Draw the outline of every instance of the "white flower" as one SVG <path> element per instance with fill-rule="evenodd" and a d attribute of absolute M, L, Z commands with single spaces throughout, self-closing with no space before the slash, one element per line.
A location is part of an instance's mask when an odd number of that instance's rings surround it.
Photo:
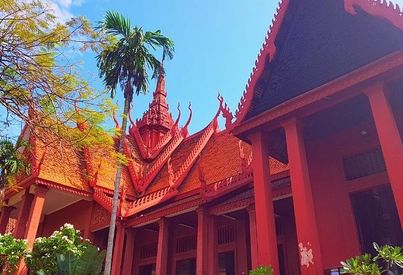
<path fill-rule="evenodd" d="M 66 223 L 64 224 L 64 228 L 66 228 L 73 229 L 74 227 L 72 224 Z"/>

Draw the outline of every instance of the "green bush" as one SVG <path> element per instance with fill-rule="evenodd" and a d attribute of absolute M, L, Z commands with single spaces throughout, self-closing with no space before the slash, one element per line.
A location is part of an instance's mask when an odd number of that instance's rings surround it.
<path fill-rule="evenodd" d="M 392 270 L 399 267 L 403 269 L 403 254 L 402 247 L 397 247 L 386 245 L 380 246 L 374 242 L 374 247 L 377 253 L 377 255 L 373 257 L 369 254 L 366 254 L 349 259 L 341 263 L 343 267 L 341 273 L 344 274 L 348 273 L 354 275 L 379 275 L 384 274 L 391 275 L 396 274 Z"/>
<path fill-rule="evenodd" d="M 101 274 L 102 270 L 103 262 L 104 261 L 106 252 L 104 251 L 99 252 L 97 248 L 90 244 L 83 250 L 83 252 L 80 257 L 75 257 L 70 254 L 64 255 L 58 255 L 57 259 L 59 272 L 60 274 L 73 275 L 96 275 Z"/>
<path fill-rule="evenodd" d="M 88 241 L 84 241 L 80 235 L 79 231 L 69 224 L 66 224 L 60 228 L 60 231 L 56 231 L 49 237 L 37 238 L 34 243 L 32 251 L 26 255 L 25 260 L 27 267 L 32 271 L 38 274 L 60 274 L 58 260 L 61 256 L 59 255 L 64 255 L 64 257 L 79 258 L 90 244 Z"/>
<path fill-rule="evenodd" d="M 16 239 L 10 234 L 6 234 L 4 235 L 0 234 L 0 274 L 6 273 L 10 273 L 16 270 L 21 259 L 26 252 L 27 246 L 26 240 L 20 240 Z"/>
<path fill-rule="evenodd" d="M 271 267 L 262 266 L 258 266 L 258 267 L 250 271 L 249 270 L 249 275 L 272 275 L 273 273 L 273 268 Z"/>

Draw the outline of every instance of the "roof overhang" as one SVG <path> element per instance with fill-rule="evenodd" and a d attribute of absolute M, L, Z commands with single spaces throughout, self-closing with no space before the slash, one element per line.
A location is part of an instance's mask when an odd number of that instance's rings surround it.
<path fill-rule="evenodd" d="M 363 87 L 372 81 L 380 80 L 382 77 L 387 80 L 395 78 L 399 75 L 398 72 L 403 69 L 403 51 L 397 51 L 362 67 L 338 78 L 323 85 L 304 93 L 258 115 L 236 126 L 233 130 L 233 134 L 240 138 L 245 140 L 249 134 L 253 132 L 258 128 L 264 125 L 266 130 L 274 129 L 280 126 L 281 120 L 317 102 L 328 99 L 330 97 L 343 92 L 357 86 L 357 91 L 350 92 L 348 96 L 352 97 L 362 91 Z"/>

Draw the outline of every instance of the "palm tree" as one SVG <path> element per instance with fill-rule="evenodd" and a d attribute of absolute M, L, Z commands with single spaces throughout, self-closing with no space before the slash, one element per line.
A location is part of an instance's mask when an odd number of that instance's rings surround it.
<path fill-rule="evenodd" d="M 0 142 L 0 203 L 2 203 L 4 198 L 5 189 L 10 185 L 10 177 L 24 170 L 28 175 L 29 169 L 29 165 L 26 161 L 22 155 L 18 150 L 22 146 L 21 143 L 17 143 L 15 147 L 13 142 L 7 139 L 2 139 Z"/>
<path fill-rule="evenodd" d="M 129 20 L 118 13 L 108 11 L 103 22 L 98 26 L 114 39 L 110 46 L 105 48 L 97 57 L 97 65 L 99 69 L 99 74 L 102 79 L 112 98 L 116 95 L 116 91 L 119 85 L 123 92 L 124 98 L 124 105 L 121 130 L 119 142 L 119 153 L 123 152 L 129 107 L 132 101 L 134 93 L 138 95 L 142 92 L 146 93 L 148 89 L 149 70 L 152 72 L 152 78 L 156 77 L 162 68 L 162 64 L 153 54 L 158 48 L 162 48 L 162 62 L 166 56 L 171 59 L 173 57 L 174 45 L 170 39 L 162 35 L 159 30 L 154 32 L 145 31 L 141 28 L 137 27 L 132 28 Z M 107 251 L 104 274 L 109 275 L 111 268 L 111 261 L 114 241 L 115 225 L 119 200 L 118 194 L 122 171 L 122 164 L 118 162 L 116 175 L 114 184 L 113 203 L 108 238 Z"/>

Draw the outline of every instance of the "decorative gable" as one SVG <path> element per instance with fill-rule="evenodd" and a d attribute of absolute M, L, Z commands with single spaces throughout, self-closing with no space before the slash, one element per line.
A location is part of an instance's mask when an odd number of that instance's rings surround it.
<path fill-rule="evenodd" d="M 323 0 L 284 0 L 280 7 L 278 18 L 282 19 L 274 35 L 267 38 L 273 42 L 264 44 L 264 48 L 274 43 L 276 50 L 274 56 L 266 57 L 259 57 L 258 62 L 266 62 L 258 67 L 252 76 L 251 86 L 247 87 L 246 98 L 249 102 L 244 102 L 237 118 L 239 123 L 245 119 L 249 119 L 286 101 L 322 85 L 396 51 L 403 49 L 403 32 L 396 20 L 402 21 L 401 9 L 383 5 L 379 1 Z M 391 20 L 388 15 L 392 12 L 394 16 Z M 286 5 L 286 10 L 281 8 Z"/>

